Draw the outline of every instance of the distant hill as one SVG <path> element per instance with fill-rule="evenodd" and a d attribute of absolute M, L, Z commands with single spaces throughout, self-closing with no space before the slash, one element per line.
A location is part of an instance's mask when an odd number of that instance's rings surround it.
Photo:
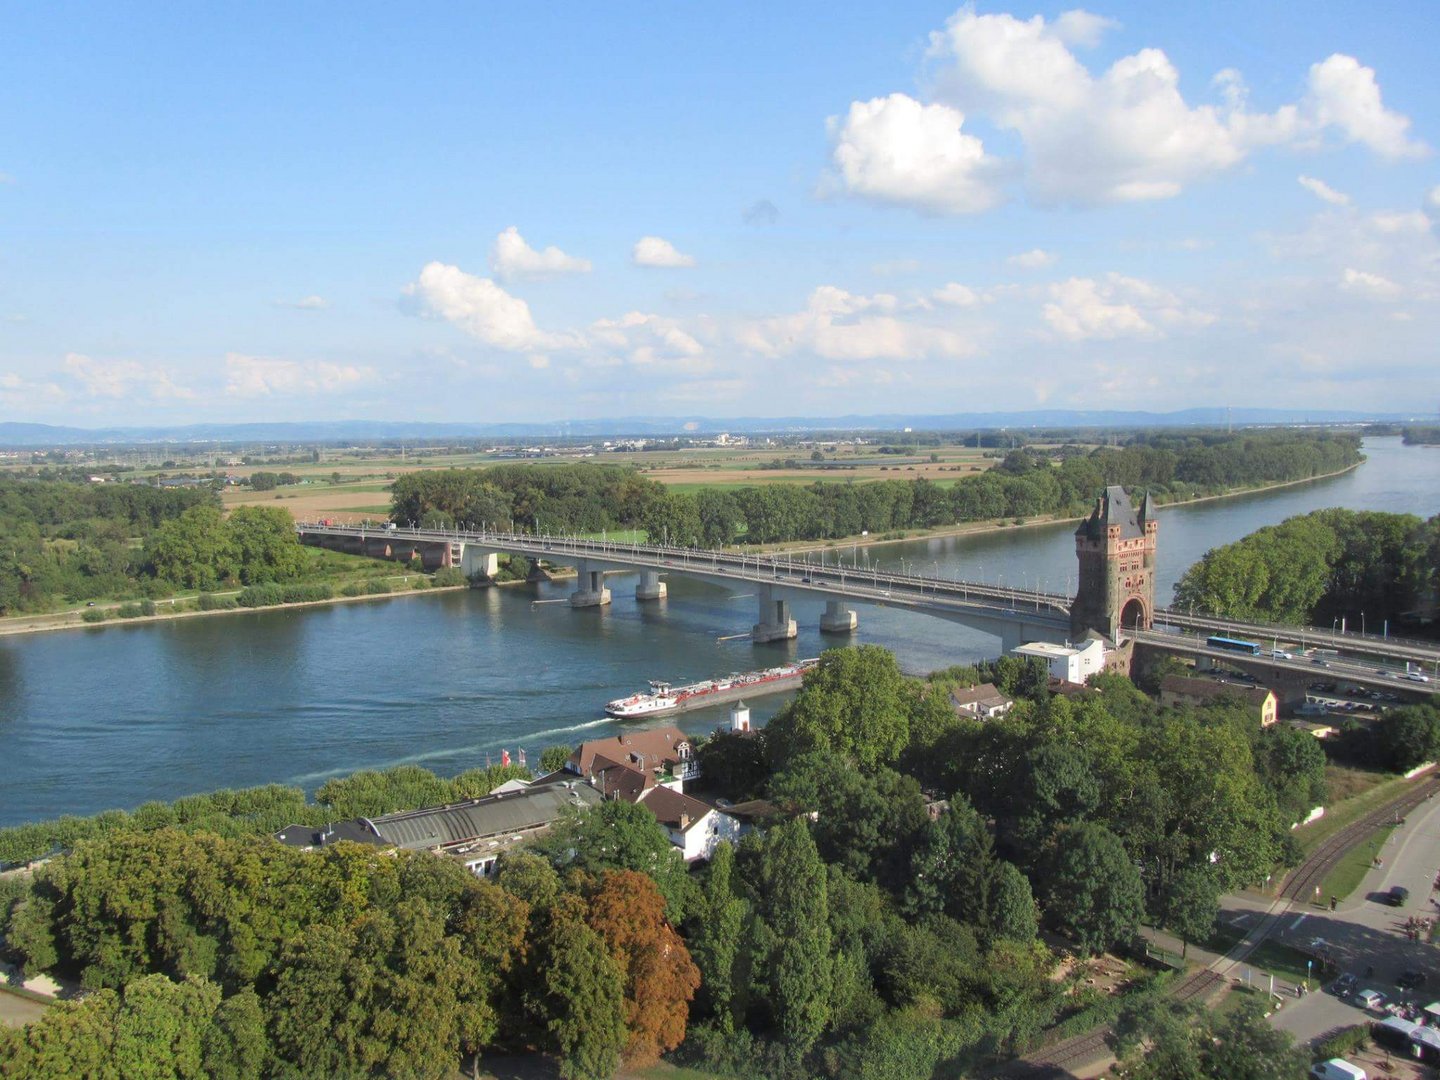
<path fill-rule="evenodd" d="M 1195 408 L 1175 412 L 1048 410 L 979 413 L 850 415 L 835 417 L 633 417 L 545 422 L 487 423 L 438 423 L 370 420 L 194 424 L 179 426 L 84 428 L 27 423 L 0 422 L 0 446 L 15 448 L 147 443 L 168 444 L 221 443 L 348 443 L 398 439 L 437 440 L 460 438 L 536 438 L 625 436 L 696 435 L 721 433 L 770 434 L 818 431 L 973 430 L 1012 428 L 1121 428 L 1297 424 L 1335 424 L 1365 422 L 1404 422 L 1411 419 L 1403 414 L 1350 411 L 1258 408 Z"/>

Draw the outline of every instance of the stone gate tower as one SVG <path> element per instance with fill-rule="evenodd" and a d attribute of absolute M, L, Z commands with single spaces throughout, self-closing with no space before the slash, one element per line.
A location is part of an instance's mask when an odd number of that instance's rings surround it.
<path fill-rule="evenodd" d="M 1089 517 L 1076 529 L 1076 550 L 1079 566 L 1078 588 L 1071 610 L 1072 636 L 1077 639 L 1094 630 L 1116 643 L 1121 629 L 1149 629 L 1154 611 L 1157 523 L 1149 493 L 1144 496 L 1137 512 L 1123 486 L 1108 486 Z"/>

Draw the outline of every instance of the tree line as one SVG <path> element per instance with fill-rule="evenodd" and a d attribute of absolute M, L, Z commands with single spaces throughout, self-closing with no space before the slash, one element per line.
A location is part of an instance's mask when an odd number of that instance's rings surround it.
<path fill-rule="evenodd" d="M 1044 454 L 1031 449 L 1015 449 L 990 471 L 958 479 L 949 487 L 927 479 L 756 485 L 731 490 L 704 488 L 694 493 L 673 491 L 625 467 L 597 465 L 509 465 L 492 468 L 409 473 L 394 481 L 390 519 L 400 524 L 443 527 L 489 524 L 538 532 L 595 532 L 643 528 L 651 542 L 713 547 L 731 544 L 832 539 L 985 520 L 1083 514 L 1106 484 L 1148 488 L 1160 501 L 1217 493 L 1241 486 L 1300 479 L 1336 471 L 1359 462 L 1359 437 L 1308 432 L 1273 432 L 1230 436 L 1157 435 L 1118 449 L 1066 446 Z"/>
<path fill-rule="evenodd" d="M 421 853 L 390 858 L 353 844 L 302 854 L 254 834 L 261 820 L 315 812 L 284 787 L 134 812 L 149 827 L 92 828 L 0 904 L 0 930 L 27 970 L 65 973 L 98 992 L 17 1034 L 0 1035 L 0 1068 L 42 1077 L 83 1071 L 83 1063 L 163 1062 L 162 1075 L 247 1075 L 444 1076 L 476 1052 L 537 1050 L 556 1056 L 566 1077 L 600 1077 L 663 1053 L 736 1076 L 862 1078 L 967 1074 L 1021 1050 L 1057 1020 L 1082 1026 L 1115 1019 L 1121 1000 L 1090 994 L 1079 977 L 1055 979 L 1056 957 L 1037 935 L 1046 926 L 1084 955 L 1130 943 L 1142 919 L 1196 942 L 1210 933 L 1221 892 L 1254 882 L 1299 857 L 1288 827 L 1324 797 L 1325 754 L 1313 737 L 1282 727 L 1263 730 L 1239 702 L 1165 710 L 1120 676 L 1097 677 L 1093 693 L 1074 700 L 1050 696 L 1042 666 L 1013 659 L 908 680 L 887 651 L 871 646 L 827 652 L 794 699 L 758 734 L 704 739 L 697 750 L 712 794 L 736 800 L 762 795 L 777 809 L 771 823 L 692 870 L 644 806 L 615 801 L 569 815 L 528 851 L 503 854 L 494 884 L 473 879 L 456 863 Z M 326 818 L 373 814 L 447 801 L 458 784 L 411 767 L 329 781 L 316 793 Z M 1005 718 L 982 723 L 956 714 L 950 690 L 986 677 L 1021 699 Z M 1171 1038 L 1172 1014 L 1138 1009 L 1125 1027 Z M 1303 1076 L 1284 1043 L 1263 1049 L 1277 1076 Z M 1214 1029 L 1249 1041 L 1257 1030 L 1248 1019 Z M 1163 988 L 1164 978 L 1134 969 L 1132 988 Z M 227 837 L 203 826 L 229 814 L 241 822 Z"/>
<path fill-rule="evenodd" d="M 1302 625 L 1321 625 L 1344 617 L 1349 629 L 1380 631 L 1387 621 L 1391 626 L 1433 623 L 1440 580 L 1440 514 L 1425 521 L 1414 515 L 1325 509 L 1267 526 L 1234 543 L 1213 549 L 1185 573 L 1175 590 L 1175 604 L 1231 618 Z"/>

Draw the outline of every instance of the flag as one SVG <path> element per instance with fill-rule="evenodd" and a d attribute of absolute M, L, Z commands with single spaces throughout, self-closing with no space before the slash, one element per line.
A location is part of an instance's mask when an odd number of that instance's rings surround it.
<path fill-rule="evenodd" d="M 518 764 L 522 767 L 527 767 L 526 754 L 523 747 L 518 749 Z"/>
<path fill-rule="evenodd" d="M 508 750 L 502 749 L 501 763 L 502 767 L 506 767 L 510 765 L 510 756 Z"/>

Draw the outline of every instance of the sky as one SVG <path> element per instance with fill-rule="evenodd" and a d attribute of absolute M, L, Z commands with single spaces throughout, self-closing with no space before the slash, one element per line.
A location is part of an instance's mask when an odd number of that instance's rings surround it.
<path fill-rule="evenodd" d="M 0 4 L 0 420 L 83 425 L 362 419 L 486 422 L 669 416 L 771 416 L 1261 406 L 1434 414 L 1440 407 L 1440 10 L 1432 1 L 1162 4 L 1098 1 L 1092 6 L 913 3 L 553 4 Z"/>

